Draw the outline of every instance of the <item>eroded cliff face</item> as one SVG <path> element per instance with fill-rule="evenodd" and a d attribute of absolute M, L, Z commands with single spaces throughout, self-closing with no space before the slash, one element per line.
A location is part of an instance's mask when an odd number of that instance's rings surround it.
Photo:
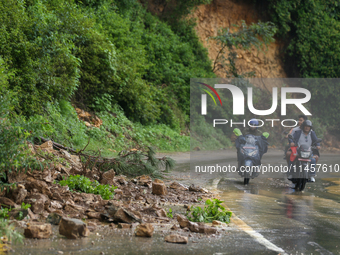
<path fill-rule="evenodd" d="M 210 59 L 215 60 L 218 52 L 219 48 L 215 41 L 211 40 L 207 41 L 208 37 L 217 36 L 218 31 L 222 28 L 228 28 L 235 30 L 234 24 L 240 25 L 243 19 L 247 25 L 258 22 L 261 18 L 259 11 L 254 9 L 254 5 L 251 1 L 219 0 L 214 0 L 210 5 L 200 5 L 192 15 L 197 21 L 196 31 L 204 46 L 208 49 Z M 237 56 L 236 65 L 240 73 L 255 71 L 257 78 L 283 78 L 287 77 L 283 67 L 281 48 L 280 42 L 277 41 L 268 46 L 268 50 L 258 51 L 255 47 L 248 52 L 241 49 L 237 49 Z M 216 72 L 216 74 L 221 77 L 225 77 L 225 73 L 220 71 Z"/>

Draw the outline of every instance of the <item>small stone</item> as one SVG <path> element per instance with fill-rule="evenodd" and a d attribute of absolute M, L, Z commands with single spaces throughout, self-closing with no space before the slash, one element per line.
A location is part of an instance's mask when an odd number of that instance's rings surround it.
<path fill-rule="evenodd" d="M 149 223 L 143 223 L 137 226 L 135 231 L 135 235 L 141 237 L 152 237 L 154 229 L 153 225 Z"/>
<path fill-rule="evenodd" d="M 167 193 L 167 189 L 163 181 L 159 180 L 160 179 L 155 179 L 153 183 L 152 184 L 152 194 L 159 195 L 166 195 Z"/>
<path fill-rule="evenodd" d="M 173 189 L 187 191 L 188 189 L 189 188 L 184 185 L 177 182 L 173 182 L 170 184 L 170 188 Z"/>
<path fill-rule="evenodd" d="M 188 237 L 182 236 L 176 234 L 172 234 L 167 236 L 163 239 L 167 242 L 176 243 L 187 244 L 188 242 Z"/>
<path fill-rule="evenodd" d="M 102 179 L 101 178 L 100 183 L 106 185 L 106 184 L 113 185 L 114 185 L 114 183 L 115 171 L 112 169 L 108 171 L 104 173 L 103 172 Z"/>
<path fill-rule="evenodd" d="M 89 222 L 88 221 L 87 226 L 90 232 L 94 232 L 97 228 L 97 224 L 93 222 Z"/>
<path fill-rule="evenodd" d="M 125 229 L 130 229 L 132 225 L 130 224 L 122 223 L 118 223 L 118 228 Z"/>
<path fill-rule="evenodd" d="M 89 219 L 99 219 L 100 221 L 101 217 L 101 213 L 99 212 L 88 212 L 87 215 Z"/>

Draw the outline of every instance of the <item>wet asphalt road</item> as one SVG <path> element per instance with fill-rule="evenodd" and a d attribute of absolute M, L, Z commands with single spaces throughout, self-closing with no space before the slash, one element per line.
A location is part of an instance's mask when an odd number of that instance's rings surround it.
<path fill-rule="evenodd" d="M 305 192 L 296 192 L 292 189 L 289 181 L 285 179 L 283 175 L 279 178 L 275 178 L 265 175 L 250 181 L 249 186 L 244 186 L 241 178 L 233 175 L 212 175 L 190 176 L 189 154 L 184 153 L 172 155 L 179 163 L 176 170 L 169 178 L 175 178 L 185 183 L 197 183 L 216 191 L 229 209 L 233 212 L 235 217 L 225 233 L 212 237 L 207 237 L 200 234 L 192 234 L 187 245 L 165 243 L 162 236 L 170 232 L 167 226 L 161 231 L 157 231 L 153 238 L 138 238 L 133 236 L 133 230 L 119 230 L 111 231 L 104 228 L 98 231 L 100 236 L 94 234 L 87 238 L 76 240 L 67 240 L 59 236 L 44 240 L 25 240 L 25 245 L 14 245 L 15 254 L 61 254 L 57 251 L 62 251 L 67 254 L 208 254 L 340 254 L 340 178 L 330 178 L 321 174 L 317 178 L 317 182 L 312 184 L 308 183 Z M 203 152 L 198 156 L 199 160 L 205 163 L 236 164 L 236 154 L 226 151 L 219 151 L 211 154 Z M 284 164 L 281 151 L 275 151 L 267 154 L 263 159 L 263 163 Z M 323 154 L 320 163 L 340 163 L 340 156 L 335 154 Z M 180 232 L 180 234 L 189 236 L 188 232 Z M 57 228 L 53 228 L 56 233 Z"/>

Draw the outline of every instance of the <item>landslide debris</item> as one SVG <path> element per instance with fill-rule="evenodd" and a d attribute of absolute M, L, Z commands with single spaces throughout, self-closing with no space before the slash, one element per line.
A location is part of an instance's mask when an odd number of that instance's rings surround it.
<path fill-rule="evenodd" d="M 102 173 L 96 168 L 88 169 L 86 163 L 81 161 L 80 157 L 62 149 L 54 150 L 52 141 L 48 141 L 39 146 L 34 146 L 32 153 L 43 151 L 58 159 L 57 163 L 51 164 L 42 171 L 38 170 L 23 172 L 12 172 L 9 177 L 10 182 L 17 182 L 16 186 L 0 192 L 0 199 L 1 207 L 20 209 L 21 202 L 31 205 L 24 216 L 23 224 L 16 221 L 15 215 L 9 218 L 25 229 L 25 236 L 29 238 L 48 238 L 51 234 L 51 225 L 59 225 L 59 233 L 68 238 L 78 238 L 88 236 L 90 232 L 96 231 L 97 225 L 109 223 L 122 229 L 128 229 L 137 224 L 135 231 L 136 236 L 152 237 L 154 231 L 153 224 L 172 224 L 176 230 L 177 221 L 181 216 L 177 214 L 172 215 L 171 207 L 176 206 L 185 209 L 190 205 L 204 203 L 205 199 L 212 198 L 213 194 L 205 189 L 193 186 L 188 187 L 177 182 L 165 181 L 154 179 L 147 175 L 130 178 L 122 175 L 117 175 L 113 169 Z M 101 195 L 88 193 L 77 192 L 59 184 L 60 181 L 77 174 L 85 176 L 92 181 L 96 181 L 101 184 L 115 186 L 113 199 L 104 200 Z M 216 228 L 207 227 L 200 223 L 191 223 L 183 215 L 186 226 L 193 232 L 206 233 L 216 233 Z M 165 240 L 169 242 L 186 243 L 182 237 L 169 236 Z"/>

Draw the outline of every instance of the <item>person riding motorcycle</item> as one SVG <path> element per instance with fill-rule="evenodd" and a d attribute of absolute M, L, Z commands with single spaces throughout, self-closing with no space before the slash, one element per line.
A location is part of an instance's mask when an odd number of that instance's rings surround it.
<path fill-rule="evenodd" d="M 240 169 L 242 162 L 242 155 L 240 152 L 240 148 L 242 143 L 245 143 L 245 136 L 249 134 L 259 137 L 261 138 L 257 140 L 257 143 L 259 147 L 260 160 L 261 160 L 263 155 L 267 152 L 268 148 L 268 144 L 267 139 L 269 135 L 270 134 L 266 132 L 262 133 L 261 132 L 258 128 L 259 124 L 258 120 L 253 118 L 249 122 L 249 128 L 245 128 L 243 132 L 242 133 L 240 129 L 236 128 L 233 131 L 237 138 L 235 141 L 235 146 L 237 150 L 238 170 Z M 258 165 L 262 164 L 259 160 Z"/>
<path fill-rule="evenodd" d="M 301 126 L 303 122 L 307 120 L 309 118 L 305 115 L 299 115 L 298 118 L 298 125 L 290 130 L 287 134 L 285 138 L 289 139 L 288 138 L 288 136 L 289 134 L 293 136 L 295 132 L 301 130 Z M 284 159 L 288 160 L 287 161 L 288 166 L 289 164 L 289 159 L 291 154 L 290 145 L 287 145 L 285 149 L 285 155 Z"/>
<path fill-rule="evenodd" d="M 312 144 L 316 143 L 317 147 L 317 150 L 313 150 L 313 152 L 311 162 L 311 170 L 313 170 L 309 172 L 309 182 L 315 182 L 315 164 L 318 162 L 319 154 L 318 150 L 320 149 L 320 144 L 316 142 L 318 138 L 317 137 L 315 133 L 312 129 L 312 122 L 309 120 L 305 120 L 301 126 L 300 130 L 294 131 L 296 132 L 292 135 L 294 139 L 295 140 L 289 139 L 290 145 L 292 147 L 297 146 L 295 145 L 294 140 L 300 145 L 305 144 L 310 147 Z M 290 166 L 294 163 L 290 161 Z"/>

